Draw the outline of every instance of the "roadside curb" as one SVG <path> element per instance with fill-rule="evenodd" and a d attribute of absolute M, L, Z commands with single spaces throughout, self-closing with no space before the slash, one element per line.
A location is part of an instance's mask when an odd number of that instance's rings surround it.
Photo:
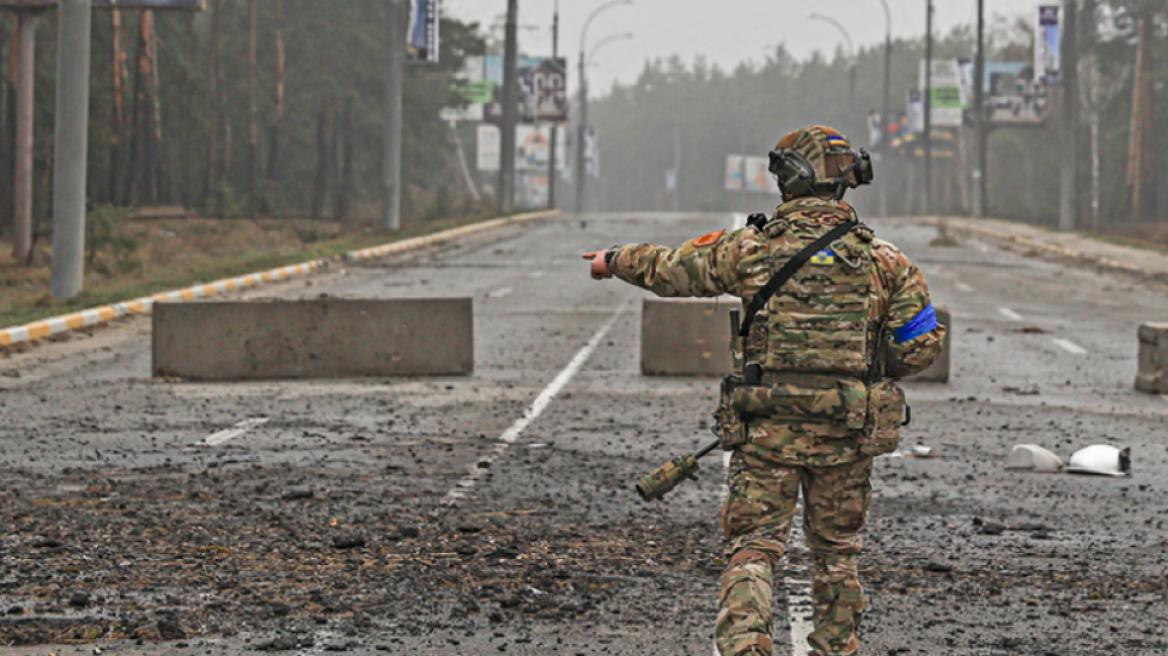
<path fill-rule="evenodd" d="M 1051 256 L 1096 266 L 1100 269 L 1150 279 L 1168 282 L 1168 272 L 1151 270 L 1122 262 L 1102 255 L 1080 251 L 1058 244 L 1051 243 L 1020 235 L 1016 235 L 982 226 L 971 225 L 963 220 L 949 220 L 948 229 L 953 232 L 974 235 L 1005 243 L 1018 245 Z M 938 226 L 946 219 L 931 217 L 924 220 L 927 225 Z"/>
<path fill-rule="evenodd" d="M 553 217 L 559 214 L 558 210 L 553 210 L 515 215 L 451 229 L 428 235 L 406 239 L 375 247 L 348 252 L 343 255 L 311 261 L 153 295 L 33 322 L 0 330 L 0 347 L 39 340 L 48 337 L 108 322 L 124 316 L 150 314 L 156 302 L 186 302 L 252 287 L 268 282 L 276 282 L 311 274 L 327 268 L 334 262 L 355 262 L 424 248 L 504 226 Z"/>

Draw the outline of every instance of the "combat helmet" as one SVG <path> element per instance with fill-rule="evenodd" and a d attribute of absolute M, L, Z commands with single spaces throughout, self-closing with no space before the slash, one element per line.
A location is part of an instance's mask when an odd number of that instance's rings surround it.
<path fill-rule="evenodd" d="M 872 182 L 873 170 L 870 156 L 865 149 L 855 149 L 847 138 L 833 128 L 813 125 L 785 134 L 770 155 L 769 171 L 774 175 L 786 199 L 808 196 L 832 196 L 838 200 L 842 198 L 845 190 Z"/>

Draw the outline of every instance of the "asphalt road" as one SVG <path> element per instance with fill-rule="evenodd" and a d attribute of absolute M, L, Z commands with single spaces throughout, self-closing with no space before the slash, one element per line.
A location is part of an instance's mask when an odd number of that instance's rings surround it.
<path fill-rule="evenodd" d="M 723 489 L 720 463 L 712 457 L 699 479 L 660 504 L 645 505 L 629 489 L 642 473 L 707 441 L 714 380 L 645 378 L 639 374 L 639 289 L 591 281 L 579 252 L 623 242 L 674 243 L 732 223 L 731 216 L 642 215 L 568 218 L 502 232 L 433 254 L 386 261 L 258 290 L 250 295 L 473 296 L 475 305 L 476 372 L 465 378 L 203 384 L 150 379 L 148 319 L 133 319 L 86 337 L 40 346 L 0 362 L 0 656 L 108 652 L 133 654 L 282 653 L 522 654 L 710 654 L 722 546 L 716 520 Z M 862 565 L 872 605 L 864 629 L 865 654 L 1162 654 L 1168 651 L 1166 422 L 1168 401 L 1133 391 L 1138 323 L 1168 317 L 1166 289 L 969 242 L 956 247 L 930 247 L 935 231 L 903 220 L 873 221 L 878 234 L 901 245 L 925 270 L 937 301 L 954 312 L 954 378 L 949 385 L 911 385 L 914 418 L 904 444 L 938 447 L 940 458 L 889 457 L 877 463 L 875 504 Z M 1011 444 L 1038 443 L 1064 456 L 1093 442 L 1132 446 L 1134 473 L 1123 479 L 1007 473 L 1001 466 Z M 776 610 L 777 654 L 804 622 L 780 592 Z M 806 585 L 807 553 L 796 545 L 789 562 L 794 596 Z"/>

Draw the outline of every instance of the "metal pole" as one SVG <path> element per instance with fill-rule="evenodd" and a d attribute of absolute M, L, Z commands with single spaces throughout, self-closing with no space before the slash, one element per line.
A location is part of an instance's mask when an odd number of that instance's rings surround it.
<path fill-rule="evenodd" d="M 1063 112 L 1062 158 L 1060 176 L 1060 204 L 1059 227 L 1063 230 L 1072 230 L 1076 229 L 1077 209 L 1077 200 L 1076 177 L 1078 158 L 1079 97 L 1077 67 L 1077 0 L 1065 0 L 1063 7 L 1064 19 L 1061 52 L 1062 60 L 1059 66 L 1059 74 L 1062 78 Z"/>
<path fill-rule="evenodd" d="M 516 178 L 516 132 L 518 101 L 517 59 L 518 55 L 517 34 L 518 0 L 508 0 L 505 34 L 504 76 L 501 152 L 499 212 L 506 214 L 514 209 Z"/>
<path fill-rule="evenodd" d="M 886 0 L 881 0 L 886 20 L 886 37 L 884 53 L 884 64 L 883 97 L 881 115 L 881 142 L 882 150 L 889 153 L 888 148 L 891 137 L 891 133 L 889 129 L 890 113 L 890 79 L 891 57 L 891 22 L 890 11 Z M 888 188 L 887 179 L 880 184 L 880 213 L 882 217 L 887 217 L 887 202 Z"/>
<path fill-rule="evenodd" d="M 584 203 L 586 188 L 586 167 L 585 146 L 588 118 L 588 108 L 585 57 L 583 45 L 580 52 L 579 67 L 579 82 L 580 88 L 579 95 L 580 113 L 576 151 L 576 212 L 581 214 L 584 210 Z"/>
<path fill-rule="evenodd" d="M 557 178 L 556 160 L 557 162 L 558 121 L 553 120 L 551 128 L 549 152 L 547 209 L 555 209 L 556 205 L 555 195 Z M 553 21 L 552 35 L 553 39 L 552 57 L 554 62 L 558 57 L 559 27 L 559 0 L 556 0 Z"/>
<path fill-rule="evenodd" d="M 51 293 L 56 298 L 70 298 L 82 291 L 84 280 L 84 266 L 89 96 L 91 17 L 91 0 L 61 0 L 58 21 L 58 58 L 54 168 L 52 262 Z"/>
<path fill-rule="evenodd" d="M 33 174 L 34 98 L 36 11 L 18 11 L 17 16 L 17 51 L 18 65 L 17 78 L 14 211 L 14 237 L 13 258 L 20 263 L 28 262 L 31 254 L 32 244 Z"/>
<path fill-rule="evenodd" d="M 976 151 L 977 162 L 972 174 L 973 180 L 973 217 L 984 218 L 986 211 L 986 199 L 987 135 L 986 130 L 984 92 L 985 75 L 984 46 L 984 0 L 978 0 L 977 37 L 974 78 L 974 107 Z"/>
<path fill-rule="evenodd" d="M 406 33 L 402 16 L 405 5 L 403 0 L 389 0 L 389 51 L 387 78 L 387 96 L 385 112 L 384 175 L 384 204 L 382 216 L 382 229 L 389 231 L 400 230 L 401 190 L 401 155 L 403 70 L 406 45 L 405 41 Z"/>
<path fill-rule="evenodd" d="M 924 148 L 925 152 L 924 167 L 925 203 L 924 213 L 928 214 L 933 211 L 932 194 L 932 143 L 931 139 L 932 83 L 931 71 L 933 42 L 933 32 L 932 28 L 933 16 L 933 7 L 932 0 L 926 0 L 927 10 L 926 61 L 925 67 L 924 112 Z"/>

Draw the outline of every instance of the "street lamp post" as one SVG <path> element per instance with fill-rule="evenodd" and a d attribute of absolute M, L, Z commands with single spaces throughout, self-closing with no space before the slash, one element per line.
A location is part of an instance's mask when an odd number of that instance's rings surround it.
<path fill-rule="evenodd" d="M 934 8 L 932 0 L 926 0 L 927 10 L 927 24 L 925 78 L 924 101 L 924 148 L 925 152 L 924 171 L 925 197 L 925 214 L 931 213 L 933 208 L 932 199 L 932 136 L 931 132 L 932 122 L 932 66 L 933 32 L 932 28 Z"/>
<path fill-rule="evenodd" d="M 883 96 L 881 114 L 881 147 L 887 153 L 891 137 L 891 133 L 889 125 L 890 117 L 890 79 L 891 57 L 891 18 L 889 6 L 886 0 L 880 0 L 885 15 L 886 27 L 886 36 L 884 54 Z M 887 216 L 887 182 L 880 183 L 880 210 L 881 216 Z"/>
<path fill-rule="evenodd" d="M 827 16 L 816 13 L 813 13 L 808 15 L 808 20 L 819 20 L 828 23 L 837 29 L 844 38 L 848 48 L 849 56 L 851 63 L 849 69 L 849 109 L 854 109 L 854 103 L 856 76 L 854 42 L 847 30 L 838 21 Z"/>
<path fill-rule="evenodd" d="M 548 176 L 547 210 L 555 209 L 556 203 L 555 195 L 557 178 L 556 162 L 557 158 L 558 120 L 553 120 L 550 133 Z M 553 46 L 552 58 L 554 62 L 558 60 L 559 30 L 559 0 L 555 1 L 552 32 Z"/>
<path fill-rule="evenodd" d="M 589 15 L 584 24 L 581 32 L 579 57 L 580 115 L 576 148 L 576 209 L 578 213 L 583 212 L 586 188 L 585 153 L 585 142 L 588 123 L 588 88 L 586 76 L 586 39 L 589 28 L 594 19 L 602 12 L 612 7 L 634 5 L 633 0 L 611 0 L 598 7 Z"/>

